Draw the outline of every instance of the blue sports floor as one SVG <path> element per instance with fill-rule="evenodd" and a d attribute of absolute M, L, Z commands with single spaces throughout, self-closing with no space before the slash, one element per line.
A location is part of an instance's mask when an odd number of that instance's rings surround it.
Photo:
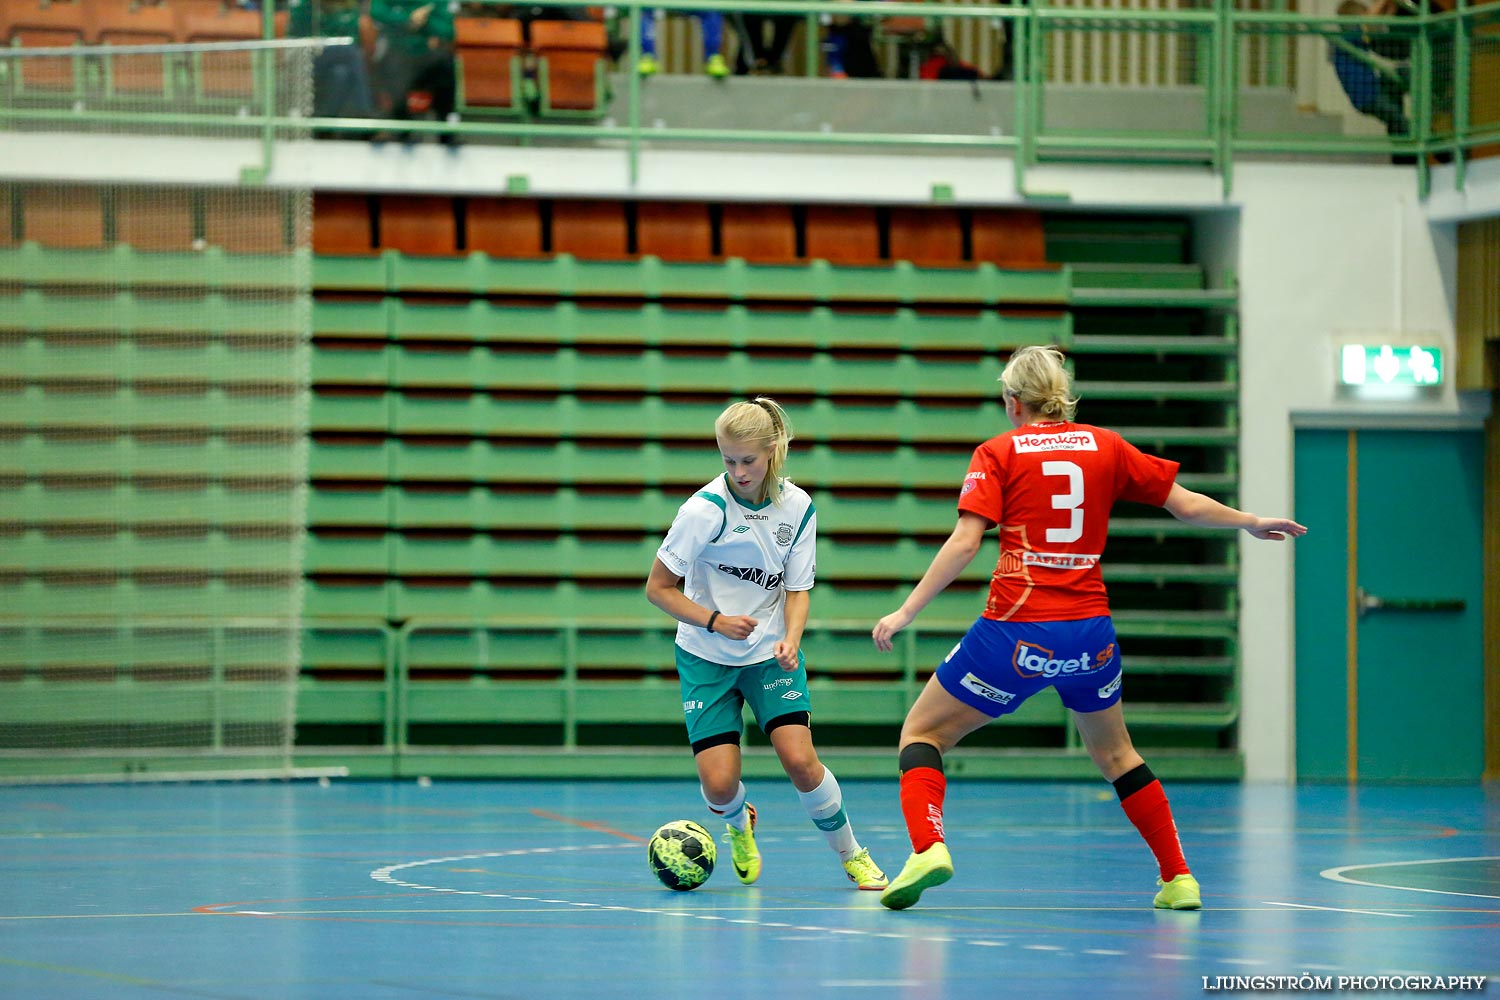
<path fill-rule="evenodd" d="M 338 1000 L 614 998 L 796 998 L 1205 997 L 1222 976 L 1500 976 L 1500 789 L 1471 787 L 1305 787 L 1168 784 L 1188 857 L 1205 890 L 1202 912 L 1153 911 L 1155 866 L 1106 785 L 952 782 L 946 815 L 957 876 L 904 913 L 883 910 L 876 894 L 854 891 L 785 780 L 750 782 L 765 865 L 759 885 L 741 887 L 726 863 L 697 891 L 676 894 L 657 885 L 645 866 L 644 837 L 670 818 L 707 819 L 695 785 L 688 782 L 219 784 L 0 788 L 0 996 L 8 1000 L 183 998 Z M 908 854 L 894 782 L 845 783 L 846 803 L 859 835 L 891 875 Z"/>

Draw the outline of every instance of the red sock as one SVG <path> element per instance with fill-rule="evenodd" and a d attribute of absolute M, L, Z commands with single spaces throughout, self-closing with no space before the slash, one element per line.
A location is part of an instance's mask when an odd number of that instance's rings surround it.
<path fill-rule="evenodd" d="M 943 772 L 932 767 L 916 767 L 902 773 L 900 783 L 900 800 L 909 835 L 915 852 L 922 853 L 935 843 L 944 841 L 942 810 L 946 789 L 946 780 Z"/>
<path fill-rule="evenodd" d="M 1121 800 L 1122 809 L 1151 849 L 1158 863 L 1162 880 L 1169 881 L 1178 875 L 1190 872 L 1186 864 L 1169 802 L 1159 781 L 1154 780 Z"/>

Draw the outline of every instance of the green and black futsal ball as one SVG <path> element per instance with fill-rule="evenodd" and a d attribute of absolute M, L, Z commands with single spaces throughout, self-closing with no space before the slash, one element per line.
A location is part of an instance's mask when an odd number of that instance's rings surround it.
<path fill-rule="evenodd" d="M 652 871 L 659 880 L 670 889 L 681 891 L 692 890 L 707 881 L 714 869 L 716 857 L 716 846 L 713 838 L 704 827 L 690 820 L 676 820 L 661 826 L 652 836 L 648 845 L 648 860 Z"/>

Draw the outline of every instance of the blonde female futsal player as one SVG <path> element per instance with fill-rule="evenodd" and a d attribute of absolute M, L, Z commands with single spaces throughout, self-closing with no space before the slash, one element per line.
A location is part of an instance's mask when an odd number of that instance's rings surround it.
<path fill-rule="evenodd" d="M 799 649 L 814 581 L 816 518 L 810 496 L 783 476 L 792 431 L 782 407 L 767 397 L 731 405 L 716 419 L 715 432 L 725 469 L 682 505 L 656 556 L 645 589 L 650 602 L 678 621 L 675 651 L 686 722 L 704 798 L 710 811 L 726 822 L 735 873 L 744 884 L 753 884 L 761 873 L 761 857 L 753 837 L 756 815 L 741 780 L 741 710 L 747 701 L 811 818 L 838 854 L 849 879 L 860 889 L 883 890 L 888 879 L 858 842 L 846 814 L 838 781 L 817 757 L 810 735 L 810 707 L 804 657 Z"/>
<path fill-rule="evenodd" d="M 901 608 L 881 619 L 871 632 L 876 648 L 889 652 L 894 637 L 971 562 L 987 529 L 999 525 L 1000 554 L 984 612 L 936 671 L 908 713 L 900 736 L 901 804 L 914 852 L 880 899 L 890 909 L 913 906 L 925 890 L 948 881 L 954 869 L 944 838 L 942 811 L 946 786 L 941 756 L 978 727 L 1015 710 L 1037 690 L 1053 686 L 1071 713 L 1091 758 L 1116 791 L 1124 811 L 1154 853 L 1160 870 L 1156 908 L 1198 909 L 1201 892 L 1184 859 L 1172 813 L 1162 787 L 1131 743 L 1121 711 L 1121 662 L 1100 567 L 1111 507 L 1118 498 L 1163 506 L 1176 518 L 1195 525 L 1244 530 L 1256 538 L 1276 540 L 1304 535 L 1306 528 L 1286 518 L 1265 518 L 1233 509 L 1175 483 L 1179 464 L 1143 454 L 1113 431 L 1071 421 L 1077 404 L 1061 353 L 1049 347 L 1027 347 L 1016 352 L 1002 373 L 1006 413 L 1014 428 L 977 447 L 958 498 L 959 522 Z"/>

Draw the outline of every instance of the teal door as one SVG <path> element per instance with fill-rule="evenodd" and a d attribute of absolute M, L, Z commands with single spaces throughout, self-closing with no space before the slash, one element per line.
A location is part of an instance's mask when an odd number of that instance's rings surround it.
<path fill-rule="evenodd" d="M 1299 430 L 1295 443 L 1296 517 L 1310 529 L 1296 544 L 1296 758 L 1298 777 L 1305 780 L 1478 781 L 1484 764 L 1482 630 L 1482 434 L 1477 431 Z"/>

